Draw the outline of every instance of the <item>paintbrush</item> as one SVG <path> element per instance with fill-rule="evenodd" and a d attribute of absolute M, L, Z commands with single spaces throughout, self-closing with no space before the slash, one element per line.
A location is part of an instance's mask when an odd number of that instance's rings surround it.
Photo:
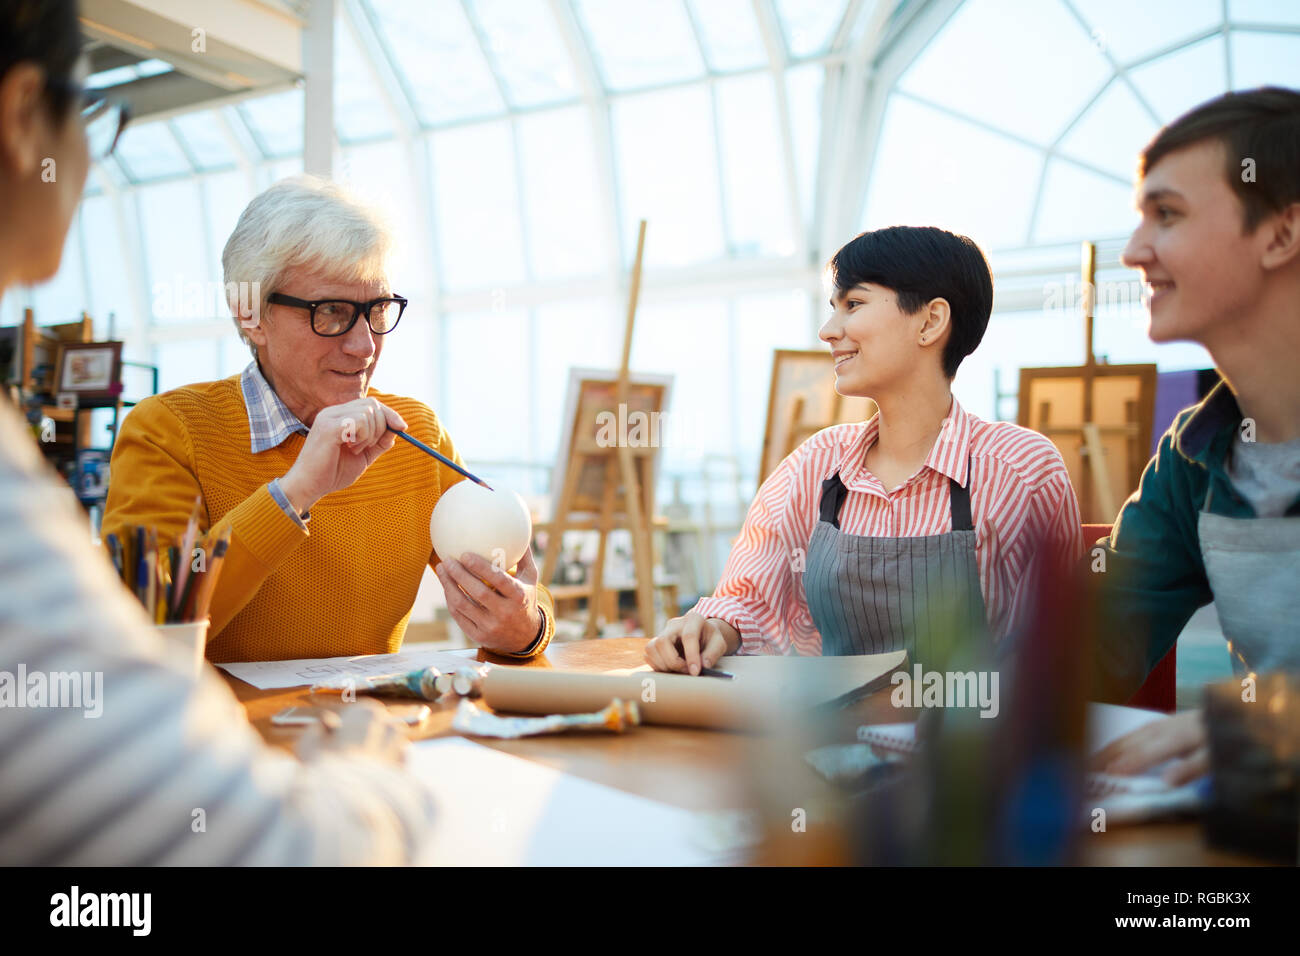
<path fill-rule="evenodd" d="M 419 440 L 404 431 L 390 428 L 392 432 L 467 478 L 484 487 L 492 490 L 490 485 L 453 461 Z"/>

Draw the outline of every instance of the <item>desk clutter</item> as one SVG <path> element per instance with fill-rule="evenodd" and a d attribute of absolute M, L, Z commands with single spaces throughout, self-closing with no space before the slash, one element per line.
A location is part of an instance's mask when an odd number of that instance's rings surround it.
<path fill-rule="evenodd" d="M 311 693 L 336 692 L 346 697 L 359 693 L 382 697 L 416 698 L 428 701 L 437 701 L 446 696 L 471 697 L 480 696 L 483 677 L 487 670 L 487 665 L 473 666 L 466 664 L 446 673 L 433 666 L 388 674 L 337 676 L 312 684 Z"/>
<path fill-rule="evenodd" d="M 313 692 L 402 697 L 436 701 L 448 695 L 481 699 L 494 710 L 527 715 L 589 715 L 605 711 L 613 701 L 623 702 L 623 723 L 745 730 L 762 726 L 782 705 L 810 709 L 848 700 L 876 689 L 907 660 L 905 651 L 840 658 L 733 657 L 726 660 L 730 679 L 653 672 L 648 666 L 587 673 L 550 668 L 498 666 L 469 659 L 476 651 L 447 651 L 416 648 L 394 654 L 302 660 L 222 663 L 217 666 L 261 690 L 309 685 Z"/>
<path fill-rule="evenodd" d="M 467 664 L 447 674 L 432 666 L 392 674 L 332 677 L 311 686 L 311 693 L 338 693 L 346 700 L 358 693 L 389 698 L 414 698 L 434 702 L 455 697 L 460 700 L 452 726 L 456 731 L 472 736 L 508 739 L 581 729 L 621 732 L 642 722 L 636 703 L 615 698 L 606 706 L 592 713 L 558 714 L 545 717 L 502 717 L 477 708 L 471 699 L 480 697 L 489 665 L 472 666 Z"/>
<path fill-rule="evenodd" d="M 224 670 L 270 689 L 297 689 L 300 703 L 339 710 L 339 698 L 353 692 L 386 700 L 395 716 L 407 708 L 433 708 L 408 752 L 407 770 L 430 782 L 445 820 L 472 827 L 468 843 L 451 825 L 432 846 L 440 861 L 482 866 L 492 860 L 555 864 L 661 862 L 862 862 L 1004 858 L 1008 851 L 980 843 L 985 817 L 967 815 L 967 830 L 935 815 L 943 805 L 927 803 L 936 793 L 965 792 L 987 781 L 1010 780 L 994 746 L 1024 725 L 980 718 L 977 709 L 923 708 L 915 729 L 892 700 L 906 655 L 844 658 L 726 658 L 732 680 L 657 673 L 632 664 L 639 639 L 557 648 L 546 665 L 481 662 L 479 649 L 411 644 L 399 654 L 222 664 Z M 1071 759 L 1077 774 L 1053 779 L 1069 790 L 1003 805 L 1034 823 L 1040 810 L 1062 811 L 1053 818 L 1054 859 L 1105 865 L 1128 859 L 1125 848 L 1154 839 L 1143 826 L 1177 827 L 1176 852 L 1189 862 L 1206 859 L 1198 825 L 1148 821 L 1205 810 L 1207 787 L 1167 788 L 1152 775 L 1125 780 L 1085 774 L 1087 754 L 1159 716 L 1141 709 L 1098 705 L 1080 711 L 1082 735 Z M 968 842 L 947 848 L 915 843 L 912 827 L 928 821 L 921 834 L 945 834 Z M 1113 837 L 1095 831 L 1096 809 L 1104 807 Z M 806 811 L 807 832 L 792 828 L 791 807 Z M 503 778 L 499 790 L 465 772 Z M 758 705 L 733 709 L 739 690 Z M 688 722 L 684 700 L 703 707 Z M 623 697 L 598 697 L 616 686 L 626 689 Z M 1157 853 L 1171 852 L 1167 828 Z M 585 807 L 580 814 L 566 802 L 570 794 Z"/>

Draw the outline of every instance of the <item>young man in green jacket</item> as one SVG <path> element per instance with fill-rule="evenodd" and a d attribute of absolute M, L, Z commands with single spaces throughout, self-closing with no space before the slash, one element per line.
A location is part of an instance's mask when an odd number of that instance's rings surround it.
<path fill-rule="evenodd" d="M 1099 697 L 1123 702 L 1170 649 L 1195 609 L 1215 601 L 1234 667 L 1240 675 L 1300 666 L 1300 291 L 1300 90 L 1265 88 L 1223 96 L 1201 105 L 1161 130 L 1141 154 L 1137 203 L 1142 218 L 1123 254 L 1124 265 L 1142 271 L 1150 298 L 1150 337 L 1155 341 L 1198 341 L 1209 351 L 1224 380 L 1201 403 L 1178 414 L 1142 477 L 1139 489 L 1124 505 L 1092 575 Z M 1130 774 L 1175 757 L 1167 779 L 1180 783 L 1206 772 L 1208 761 L 1202 716 L 1195 710 L 1158 722 L 1117 741 L 1098 756 L 1098 768 Z"/>

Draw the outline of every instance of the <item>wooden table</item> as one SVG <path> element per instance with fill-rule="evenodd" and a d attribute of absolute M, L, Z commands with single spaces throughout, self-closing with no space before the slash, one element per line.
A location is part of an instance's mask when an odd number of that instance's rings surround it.
<path fill-rule="evenodd" d="M 506 740 L 478 740 L 481 744 L 605 785 L 690 810 L 748 809 L 763 812 L 779 805 L 778 817 L 788 821 L 784 808 L 835 800 L 834 790 L 798 758 L 797 746 L 778 747 L 755 735 L 672 727 L 642 726 L 627 734 L 575 734 Z M 1082 861 L 1092 865 L 1251 865 L 1255 860 L 1206 848 L 1198 822 L 1174 822 L 1112 828 L 1108 833 L 1088 833 L 1082 840 Z M 543 656 L 524 663 L 499 658 L 480 650 L 477 659 L 512 666 L 596 672 L 641 665 L 645 638 L 614 638 L 551 645 Z M 290 749 L 301 730 L 272 726 L 270 717 L 287 706 L 313 703 L 306 687 L 262 691 L 221 672 L 243 705 L 252 724 L 272 744 Z M 766 831 L 775 853 L 768 862 L 794 863 L 845 862 L 845 850 L 836 833 L 817 839 L 813 827 L 793 840 L 782 826 L 777 833 Z M 837 716 L 838 740 L 852 742 L 857 725 L 898 721 L 886 689 L 867 698 Z M 421 739 L 455 735 L 451 728 L 456 699 L 430 704 L 434 716 L 411 737 Z M 766 794 L 767 807 L 756 805 L 755 794 Z"/>

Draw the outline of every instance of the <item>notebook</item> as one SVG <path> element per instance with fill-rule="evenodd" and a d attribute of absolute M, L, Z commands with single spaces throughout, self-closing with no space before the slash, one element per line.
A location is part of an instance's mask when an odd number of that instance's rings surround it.
<path fill-rule="evenodd" d="M 1208 777 L 1175 788 L 1164 781 L 1162 776 L 1169 763 L 1164 763 L 1150 768 L 1142 774 L 1124 776 L 1093 772 L 1086 774 L 1085 793 L 1096 801 L 1088 810 L 1105 809 L 1108 822 L 1134 822 L 1173 813 L 1202 808 L 1208 796 Z M 1162 713 L 1134 708 L 1094 703 L 1088 705 L 1089 753 L 1095 753 L 1116 739 L 1142 726 L 1165 717 Z M 859 747 L 869 747 L 889 755 L 905 757 L 920 749 L 913 722 L 864 726 L 858 733 Z M 830 763 L 825 755 L 815 758 L 810 754 L 810 761 L 819 771 Z"/>

